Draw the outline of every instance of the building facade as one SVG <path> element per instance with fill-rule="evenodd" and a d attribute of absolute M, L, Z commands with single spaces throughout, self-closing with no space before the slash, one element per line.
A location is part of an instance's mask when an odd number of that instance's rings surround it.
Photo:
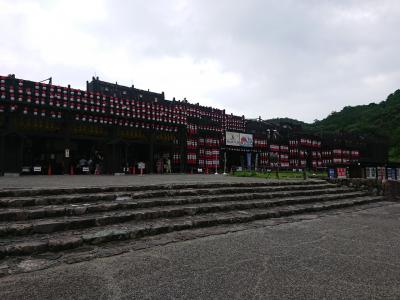
<path fill-rule="evenodd" d="M 186 101 L 166 100 L 164 93 L 153 92 L 102 81 L 97 76 L 87 83 L 87 91 L 20 79 L 10 75 L 0 77 L 0 174 L 12 173 L 33 174 L 67 174 L 90 173 L 107 174 L 144 172 L 148 173 L 177 172 L 207 173 L 225 170 L 241 169 L 264 170 L 278 167 L 282 169 L 301 169 L 305 168 L 327 170 L 328 168 L 358 166 L 363 162 L 369 161 L 385 165 L 387 158 L 387 146 L 381 143 L 375 146 L 382 150 L 372 153 L 371 141 L 362 141 L 357 137 L 318 135 L 311 135 L 292 125 L 278 125 L 259 120 L 251 120 L 230 114 L 223 110 L 190 103 Z"/>

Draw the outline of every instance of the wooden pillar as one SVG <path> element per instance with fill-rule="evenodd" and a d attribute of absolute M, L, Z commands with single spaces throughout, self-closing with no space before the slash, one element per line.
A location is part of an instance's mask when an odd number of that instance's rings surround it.
<path fill-rule="evenodd" d="M 116 128 L 112 126 L 109 130 L 106 145 L 107 152 L 104 157 L 104 160 L 108 161 L 107 162 L 107 173 L 112 174 L 116 173 L 115 172 L 115 164 L 116 158 L 115 160 L 116 152 L 115 146 L 117 139 L 118 133 Z"/>
<path fill-rule="evenodd" d="M 3 176 L 4 174 L 4 169 L 5 159 L 4 161 L 5 155 L 5 138 L 4 134 L 1 134 L 0 139 L 0 176 Z"/>
<path fill-rule="evenodd" d="M 71 129 L 72 118 L 70 114 L 69 113 L 65 115 L 65 120 L 67 120 L 63 123 L 64 129 L 64 139 L 63 168 L 63 173 L 66 174 L 70 174 L 71 168 L 72 159 L 71 158 L 72 154 L 71 147 L 71 135 L 72 127 Z"/>
<path fill-rule="evenodd" d="M 149 154 L 149 160 L 148 173 L 152 174 L 153 173 L 154 165 L 154 150 L 155 136 L 153 131 L 150 136 Z"/>
<path fill-rule="evenodd" d="M 63 174 L 70 174 L 71 164 L 72 164 L 71 155 L 72 155 L 71 150 L 71 146 L 70 139 L 65 139 L 64 142 L 64 150 L 63 157 L 64 155 L 63 164 Z"/>
<path fill-rule="evenodd" d="M 179 147 L 180 151 L 180 158 L 181 156 L 180 162 L 180 166 L 179 164 L 180 168 L 178 169 L 180 169 L 180 173 L 184 173 L 185 171 L 186 159 L 183 158 L 186 158 L 186 149 L 182 143 Z"/>
<path fill-rule="evenodd" d="M 125 159 L 124 163 L 124 167 L 127 167 L 128 161 L 128 154 L 129 146 L 127 142 L 125 145 L 125 156 L 124 161 Z"/>
<path fill-rule="evenodd" d="M 63 174 L 69 174 L 72 161 L 71 156 L 72 155 L 71 148 L 71 138 L 70 127 L 68 124 L 64 133 L 64 140 L 63 167 Z"/>
<path fill-rule="evenodd" d="M 24 139 L 26 139 L 22 136 L 20 136 L 19 149 L 18 157 L 17 168 L 18 172 L 20 173 L 22 172 L 23 160 L 24 152 L 23 154 L 24 146 Z"/>
<path fill-rule="evenodd" d="M 128 147 L 128 153 L 130 154 L 131 162 L 130 160 L 131 165 L 137 167 L 136 165 L 137 163 L 135 152 L 135 144 L 131 142 Z"/>
<path fill-rule="evenodd" d="M 115 141 L 112 145 L 112 149 L 111 166 L 111 174 L 114 174 L 115 173 L 117 168 L 116 165 L 116 145 Z"/>
<path fill-rule="evenodd" d="M 179 134 L 178 138 L 179 144 L 180 162 L 179 168 L 181 173 L 183 173 L 185 172 L 186 162 L 186 145 L 187 143 L 186 128 L 184 127 L 179 128 L 179 130 L 178 134 Z"/>

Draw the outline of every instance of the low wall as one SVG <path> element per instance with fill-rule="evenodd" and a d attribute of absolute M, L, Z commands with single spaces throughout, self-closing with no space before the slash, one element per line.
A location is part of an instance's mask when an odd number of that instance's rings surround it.
<path fill-rule="evenodd" d="M 390 198 L 392 198 L 398 201 L 400 201 L 400 181 L 390 181 L 392 180 L 383 182 L 383 185 L 384 195 Z"/>
<path fill-rule="evenodd" d="M 345 179 L 328 179 L 329 182 L 334 183 L 339 185 L 343 185 L 355 188 L 361 190 L 368 190 L 371 194 L 376 195 L 382 195 L 391 199 L 400 201 L 400 181 L 387 181 L 389 180 L 380 181 L 372 179 L 352 178 Z"/>

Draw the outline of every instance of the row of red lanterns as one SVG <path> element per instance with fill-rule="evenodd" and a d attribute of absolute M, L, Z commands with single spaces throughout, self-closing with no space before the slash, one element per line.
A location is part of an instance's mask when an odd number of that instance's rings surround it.
<path fill-rule="evenodd" d="M 108 106 L 106 100 L 89 101 L 85 98 L 69 98 L 65 96 L 61 98 L 61 94 L 50 95 L 49 97 L 43 94 L 36 93 L 34 94 L 36 102 L 45 103 L 49 98 L 48 102 L 61 102 L 62 99 L 64 104 L 65 103 L 69 102 L 72 107 L 75 102 L 78 107 L 82 102 L 84 106 L 90 104 L 105 107 L 109 107 L 118 109 L 125 110 L 144 112 L 149 112 L 169 116 L 173 118 L 185 119 L 185 112 L 180 110 L 175 107 L 173 108 L 169 108 L 158 105 L 143 104 L 143 102 L 141 106 L 139 102 L 139 104 L 135 106 L 134 103 L 122 102 L 119 104 L 114 104 L 112 101 Z M 25 97 L 27 102 L 32 102 L 32 96 L 30 92 L 28 92 Z M 16 98 L 13 92 L 10 92 L 9 97 L 12 101 Z M 4 90 L 1 94 L 1 98 L 5 100 L 7 98 Z M 24 101 L 22 94 L 18 94 L 18 101 Z"/>
<path fill-rule="evenodd" d="M 171 132 L 177 132 L 179 127 L 174 126 L 162 125 L 155 123 L 135 122 L 124 119 L 117 119 L 109 117 L 100 117 L 88 115 L 82 115 L 78 114 L 74 116 L 76 121 L 81 121 L 91 123 L 109 125 L 116 125 L 134 128 L 154 130 L 160 131 Z"/>
<path fill-rule="evenodd" d="M 255 138 L 254 141 L 254 147 L 261 148 L 267 148 L 267 140 L 263 139 L 259 139 Z"/>
<path fill-rule="evenodd" d="M 108 113 L 104 107 L 85 105 L 81 106 L 80 104 L 76 105 L 72 103 L 69 104 L 65 101 L 56 101 L 50 100 L 47 104 L 45 101 L 44 99 L 35 98 L 33 101 L 31 97 L 28 97 L 25 102 L 29 104 L 33 103 L 33 104 L 45 106 L 46 104 L 51 107 L 55 107 L 74 110 L 81 111 L 96 113 L 108 114 Z M 145 114 L 140 112 L 134 113 L 127 112 L 119 110 L 110 110 L 109 113 L 110 115 L 114 115 L 123 117 L 144 119 L 154 121 L 164 122 L 176 124 L 185 124 L 185 121 L 183 117 L 173 118 L 170 116 L 167 117 L 160 114 Z M 5 94 L 1 94 L 0 97 L 1 100 L 5 100 L 6 98 Z M 18 102 L 23 103 L 22 99 L 19 97 L 17 100 Z M 11 101 L 16 101 L 15 97 L 10 97 Z"/>
<path fill-rule="evenodd" d="M 219 167 L 220 165 L 220 161 L 217 159 L 214 160 L 210 159 L 199 159 L 198 164 L 199 167 L 206 168 L 212 168 Z"/>

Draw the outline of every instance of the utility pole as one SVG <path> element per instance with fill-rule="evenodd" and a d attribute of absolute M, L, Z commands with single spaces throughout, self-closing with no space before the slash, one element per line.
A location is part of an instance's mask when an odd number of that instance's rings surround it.
<path fill-rule="evenodd" d="M 226 149 L 224 152 L 224 171 L 223 175 L 227 175 L 226 170 Z"/>

